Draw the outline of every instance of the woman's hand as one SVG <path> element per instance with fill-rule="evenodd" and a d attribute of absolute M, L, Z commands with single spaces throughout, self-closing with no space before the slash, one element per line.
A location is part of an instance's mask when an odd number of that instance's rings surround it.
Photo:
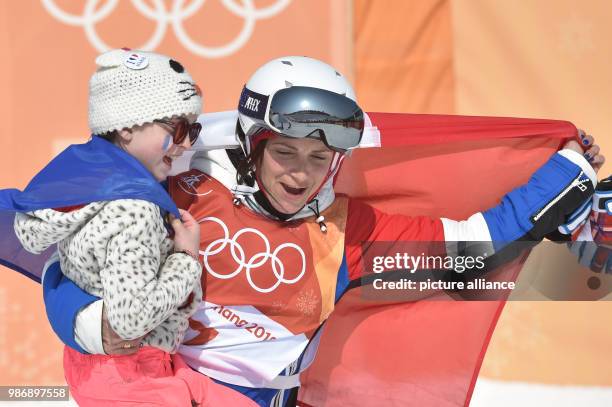
<path fill-rule="evenodd" d="M 139 350 L 143 337 L 131 340 L 125 340 L 115 333 L 109 323 L 105 307 L 103 304 L 102 319 L 102 336 L 103 348 L 106 354 L 111 355 L 127 355 L 135 353 Z"/>
<path fill-rule="evenodd" d="M 200 236 L 200 227 L 198 223 L 189 212 L 179 209 L 181 217 L 181 220 L 178 219 L 171 216 L 171 225 L 173 228 L 175 233 L 174 240 L 174 249 L 176 252 L 187 251 L 197 256 L 199 252 Z"/>
<path fill-rule="evenodd" d="M 562 148 L 573 150 L 584 155 L 596 172 L 598 172 L 605 162 L 605 157 L 600 154 L 600 147 L 595 142 L 593 136 L 586 134 L 583 130 L 579 130 L 580 142 L 576 140 L 569 140 Z"/>

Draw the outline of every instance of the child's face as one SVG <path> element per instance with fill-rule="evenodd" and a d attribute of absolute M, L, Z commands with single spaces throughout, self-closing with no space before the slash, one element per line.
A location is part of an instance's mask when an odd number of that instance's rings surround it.
<path fill-rule="evenodd" d="M 150 123 L 132 128 L 130 132 L 124 130 L 120 132 L 121 139 L 120 144 L 123 149 L 141 162 L 159 182 L 166 179 L 170 172 L 173 160 L 181 156 L 186 149 L 190 148 L 190 142 L 188 137 L 179 145 L 173 144 L 173 129 L 168 125 L 160 123 Z M 191 124 L 196 118 L 196 115 L 189 115 L 187 118 Z"/>

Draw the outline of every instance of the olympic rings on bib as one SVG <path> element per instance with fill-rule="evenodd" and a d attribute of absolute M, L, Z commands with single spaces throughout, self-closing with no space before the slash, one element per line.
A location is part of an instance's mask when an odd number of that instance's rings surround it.
<path fill-rule="evenodd" d="M 224 237 L 215 240 L 208 244 L 204 250 L 200 250 L 200 253 L 203 257 L 203 263 L 206 271 L 215 277 L 221 279 L 230 279 L 240 274 L 243 269 L 246 269 L 246 278 L 252 288 L 257 291 L 263 293 L 268 293 L 273 291 L 281 284 L 293 284 L 299 281 L 304 275 L 306 271 L 306 257 L 302 248 L 293 243 L 285 243 L 281 244 L 272 251 L 269 240 L 262 232 L 254 228 L 245 228 L 241 229 L 230 238 L 229 230 L 223 221 L 215 217 L 205 217 L 197 222 L 202 223 L 206 221 L 216 223 L 222 228 Z M 295 278 L 289 279 L 285 278 L 285 265 L 278 256 L 279 252 L 286 249 L 293 249 L 301 256 L 301 268 L 299 273 Z M 237 268 L 227 273 L 223 274 L 214 270 L 209 263 L 209 257 L 217 255 L 225 249 L 228 244 L 233 261 L 237 264 Z M 259 237 L 263 242 L 265 246 L 265 251 L 257 253 L 252 256 L 247 260 L 245 252 L 241 245 L 238 243 L 238 239 L 242 234 L 251 233 Z M 259 287 L 253 280 L 252 274 L 255 269 L 259 268 L 269 261 L 271 262 L 272 271 L 277 280 L 271 287 Z"/>

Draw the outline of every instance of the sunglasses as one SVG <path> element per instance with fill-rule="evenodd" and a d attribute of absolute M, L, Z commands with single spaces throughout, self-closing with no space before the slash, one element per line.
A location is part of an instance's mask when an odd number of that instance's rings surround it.
<path fill-rule="evenodd" d="M 180 118 L 174 121 L 162 119 L 163 120 L 155 120 L 155 122 L 163 124 L 171 128 L 172 132 L 173 144 L 180 145 L 184 142 L 187 137 L 189 137 L 189 142 L 192 147 L 198 138 L 202 128 L 201 124 L 197 122 L 191 123 L 185 118 Z"/>

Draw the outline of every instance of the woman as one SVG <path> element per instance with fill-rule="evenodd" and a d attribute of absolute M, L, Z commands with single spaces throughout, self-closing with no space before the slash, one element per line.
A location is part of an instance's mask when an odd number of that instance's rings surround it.
<path fill-rule="evenodd" d="M 203 275 L 204 301 L 190 322 L 190 327 L 180 352 L 191 367 L 248 396 L 262 406 L 291 404 L 290 390 L 299 387 L 299 374 L 314 358 L 320 327 L 333 310 L 335 302 L 348 287 L 349 282 L 360 278 L 366 272 L 360 260 L 369 250 L 363 243 L 376 240 L 397 241 L 451 241 L 474 240 L 490 242 L 487 249 L 490 254 L 519 239 L 540 240 L 592 195 L 596 182 L 594 170 L 584 157 L 578 142 L 570 142 L 541 167 L 527 184 L 509 193 L 499 205 L 462 222 L 385 214 L 359 201 L 333 194 L 333 179 L 350 150 L 359 144 L 364 126 L 364 115 L 347 80 L 331 67 L 317 60 L 301 57 L 287 57 L 274 60 L 259 68 L 247 83 L 240 98 L 237 133 L 242 149 L 196 154 L 190 171 L 169 179 L 169 191 L 179 207 L 187 209 L 201 225 L 200 251 L 206 271 Z M 89 306 L 78 313 L 75 324 L 60 332 L 60 336 L 71 338 L 75 333 L 82 343 L 98 343 L 87 350 L 99 353 L 103 351 L 100 333 L 100 312 Z M 95 300 L 91 298 L 70 305 L 60 318 L 54 304 L 48 305 L 51 320 L 60 321 Z M 135 346 L 139 343 L 118 341 L 104 325 L 102 336 L 106 338 L 107 350 Z M 600 166 L 603 161 L 596 145 L 590 148 L 593 165 Z M 592 138 L 586 137 L 586 143 L 592 145 Z M 50 291 L 56 288 L 44 281 Z"/>

